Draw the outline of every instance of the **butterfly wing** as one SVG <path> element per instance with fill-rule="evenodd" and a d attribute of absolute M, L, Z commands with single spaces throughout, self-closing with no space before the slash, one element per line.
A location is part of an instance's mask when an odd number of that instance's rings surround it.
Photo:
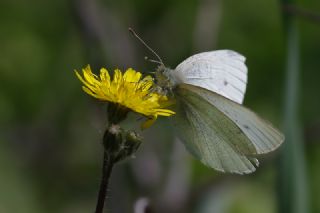
<path fill-rule="evenodd" d="M 206 165 L 220 171 L 243 174 L 255 171 L 255 166 L 258 166 L 258 161 L 253 156 L 271 151 L 280 145 L 284 138 L 280 132 L 264 121 L 251 111 L 242 106 L 215 93 L 199 87 L 190 85 L 182 84 L 177 87 L 175 91 L 176 97 L 178 101 L 177 106 L 178 113 L 174 117 L 176 124 L 175 126 L 182 140 L 189 151 Z"/>
<path fill-rule="evenodd" d="M 205 52 L 191 56 L 178 65 L 172 74 L 177 84 L 185 83 L 201 87 L 217 93 L 241 104 L 243 102 L 247 81 L 247 68 L 245 64 L 245 57 L 231 50 L 219 50 L 215 51 Z"/>
<path fill-rule="evenodd" d="M 284 135 L 280 131 L 275 128 L 268 122 L 259 117 L 258 115 L 245 107 L 239 104 L 229 100 L 220 95 L 198 87 L 190 85 L 181 85 L 181 87 L 186 89 L 191 90 L 195 93 L 200 96 L 212 105 L 216 107 L 219 111 L 223 113 L 237 125 L 241 130 L 249 139 L 252 143 L 257 151 L 257 154 L 262 154 L 270 152 L 274 150 L 280 146 L 284 140 Z M 248 154 L 253 154 L 251 153 L 245 153 Z"/>
<path fill-rule="evenodd" d="M 248 157 L 241 153 L 256 153 L 255 148 L 236 125 L 227 117 L 215 107 L 213 106 L 197 94 L 191 91 L 178 87 L 176 91 L 177 105 L 177 114 L 173 117 L 176 129 L 180 138 L 184 143 L 189 151 L 204 164 L 219 171 L 235 173 L 241 174 L 254 172 L 258 162 L 255 158 Z"/>

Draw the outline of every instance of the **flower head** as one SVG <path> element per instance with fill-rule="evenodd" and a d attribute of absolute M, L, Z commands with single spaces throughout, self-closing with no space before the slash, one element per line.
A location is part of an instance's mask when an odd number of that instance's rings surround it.
<path fill-rule="evenodd" d="M 127 69 L 124 75 L 118 68 L 114 72 L 113 78 L 111 79 L 108 71 L 104 68 L 100 68 L 100 76 L 93 74 L 89 65 L 86 68 L 82 69 L 83 77 L 75 70 L 77 76 L 83 84 L 83 90 L 88 94 L 100 100 L 115 104 L 125 109 L 129 109 L 133 111 L 141 114 L 147 117 L 148 119 L 142 126 L 143 129 L 151 126 L 158 116 L 170 116 L 176 113 L 166 108 L 169 102 L 167 97 L 152 90 L 154 84 L 152 76 L 147 76 L 143 78 L 141 73 L 136 71 L 131 68 Z"/>

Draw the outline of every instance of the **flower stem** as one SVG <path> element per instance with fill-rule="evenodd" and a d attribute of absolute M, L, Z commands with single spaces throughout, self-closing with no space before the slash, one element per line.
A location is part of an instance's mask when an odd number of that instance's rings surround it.
<path fill-rule="evenodd" d="M 287 41 L 286 48 L 286 86 L 285 95 L 284 118 L 284 131 L 286 138 L 286 142 L 282 145 L 281 160 L 278 169 L 279 169 L 278 192 L 279 193 L 278 212 L 303 213 L 309 212 L 308 183 L 306 160 L 304 143 L 303 130 L 299 115 L 301 110 L 299 97 L 301 76 L 300 62 L 301 58 L 300 37 L 299 39 L 300 31 L 299 24 L 293 14 L 284 13 L 283 19 L 285 36 Z M 293 7 L 298 1 L 296 0 L 281 0 L 283 7 Z"/>
<path fill-rule="evenodd" d="M 103 210 L 106 197 L 107 193 L 108 186 L 109 180 L 112 170 L 114 163 L 109 155 L 105 150 L 103 160 L 102 174 L 102 178 L 101 180 L 99 193 L 95 213 L 103 213 Z"/>

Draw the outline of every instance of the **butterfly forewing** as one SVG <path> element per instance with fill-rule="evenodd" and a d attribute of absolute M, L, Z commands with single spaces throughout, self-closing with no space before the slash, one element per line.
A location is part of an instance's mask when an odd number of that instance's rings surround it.
<path fill-rule="evenodd" d="M 201 87 L 217 93 L 226 97 L 240 104 L 243 102 L 247 81 L 247 68 L 245 64 L 245 57 L 231 50 L 216 50 L 218 51 L 213 51 L 196 54 L 188 58 L 178 65 L 172 74 L 177 82 L 178 84 L 185 83 Z"/>

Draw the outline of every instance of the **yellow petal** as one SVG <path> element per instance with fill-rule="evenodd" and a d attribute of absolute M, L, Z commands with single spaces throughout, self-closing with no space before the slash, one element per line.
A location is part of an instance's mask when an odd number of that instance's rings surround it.
<path fill-rule="evenodd" d="M 156 120 L 157 119 L 157 115 L 154 116 L 154 117 L 147 119 L 143 124 L 142 122 L 141 129 L 145 129 L 150 127 Z"/>
<path fill-rule="evenodd" d="M 88 94 L 96 98 L 101 99 L 100 96 L 99 96 L 91 91 L 91 90 L 84 86 L 81 88 Z"/>
<path fill-rule="evenodd" d="M 110 83 L 110 76 L 108 70 L 104 68 L 101 68 L 100 71 L 100 78 L 102 81 L 106 81 Z"/>
<path fill-rule="evenodd" d="M 165 109 L 158 109 L 157 112 L 158 115 L 167 116 L 171 116 L 175 114 L 175 112 L 171 110 Z"/>
<path fill-rule="evenodd" d="M 95 84 L 99 85 L 100 83 L 97 79 L 96 80 L 97 76 L 93 74 L 89 65 L 81 71 L 83 71 L 83 73 L 84 79 L 90 84 L 94 85 Z"/>
<path fill-rule="evenodd" d="M 123 77 L 125 81 L 130 82 L 139 82 L 140 79 L 142 75 L 140 72 L 137 72 L 131 68 L 130 68 L 128 69 L 127 69 Z"/>
<path fill-rule="evenodd" d="M 78 78 L 86 87 L 91 88 L 92 88 L 92 84 L 91 86 L 87 81 L 85 81 L 81 75 L 75 70 L 75 73 Z"/>

